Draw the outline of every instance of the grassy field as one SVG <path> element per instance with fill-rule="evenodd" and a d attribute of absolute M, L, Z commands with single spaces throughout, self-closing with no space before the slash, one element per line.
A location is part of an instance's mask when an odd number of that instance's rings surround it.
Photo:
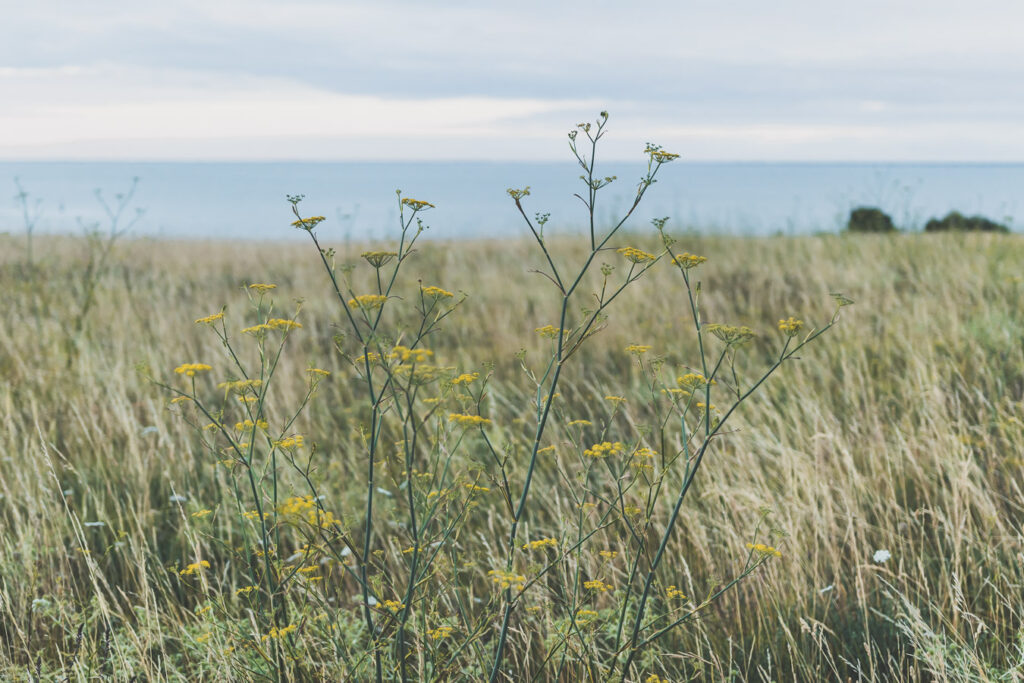
<path fill-rule="evenodd" d="M 90 250 L 77 238 L 37 238 L 34 264 L 27 264 L 23 238 L 0 236 L 0 671 L 3 677 L 138 680 L 370 678 L 360 586 L 349 572 L 364 534 L 367 419 L 356 370 L 336 349 L 348 324 L 314 248 L 305 242 L 232 244 L 124 240 L 90 270 Z M 696 270 L 705 320 L 748 325 L 759 334 L 736 361 L 740 377 L 762 367 L 782 343 L 776 322 L 790 315 L 822 327 L 836 310 L 830 292 L 841 291 L 857 303 L 842 309 L 838 324 L 780 368 L 736 413 L 705 459 L 667 545 L 656 585 L 684 593 L 654 612 L 665 618 L 692 608 L 694 616 L 639 655 L 626 680 L 1021 680 L 1024 675 L 1024 291 L 1024 243 L 1015 235 L 919 235 L 744 238 L 680 237 L 678 248 L 709 258 Z M 480 372 L 471 399 L 445 382 L 423 391 L 440 417 L 425 428 L 423 459 L 445 451 L 459 518 L 419 603 L 375 610 L 382 640 L 396 637 L 387 618 L 407 614 L 413 677 L 472 681 L 485 674 L 497 640 L 503 594 L 487 572 L 503 568 L 510 509 L 501 492 L 505 474 L 516 497 L 528 457 L 520 447 L 534 420 L 537 388 L 521 367 L 540 367 L 552 342 L 533 330 L 557 322 L 557 301 L 536 244 L 505 242 L 423 243 L 405 265 L 394 306 L 413 304 L 421 283 L 468 295 L 426 340 L 446 378 Z M 676 268 L 663 261 L 612 303 L 605 326 L 565 363 L 555 413 L 518 539 L 565 539 L 585 528 L 596 531 L 585 552 L 563 557 L 544 580 L 531 585 L 511 617 L 502 680 L 604 680 L 606 673 L 587 653 L 612 649 L 623 591 L 631 582 L 628 557 L 648 558 L 671 513 L 674 494 L 641 501 L 643 524 L 616 517 L 599 524 L 571 492 L 579 484 L 579 448 L 607 440 L 636 444 L 657 433 L 662 398 L 651 372 L 673 378 L 697 362 L 686 288 Z M 308 471 L 346 549 L 311 561 L 301 553 L 312 537 L 296 525 L 279 527 L 273 552 L 254 560 L 245 509 L 235 502 L 239 470 L 203 445 L 202 419 L 153 381 L 186 387 L 175 367 L 196 361 L 214 366 L 195 385 L 213 397 L 215 384 L 233 378 L 226 348 L 208 326 L 192 322 L 226 307 L 227 328 L 243 362 L 260 364 L 256 342 L 236 331 L 260 321 L 251 310 L 250 283 L 273 283 L 274 314 L 289 319 L 301 298 L 300 328 L 288 333 L 266 409 L 278 429 L 310 389 L 309 366 L 329 371 L 288 433 L 304 434 Z M 401 459 L 383 454 L 376 463 L 372 580 L 383 596 L 409 562 L 402 500 L 412 478 Z M 270 632 L 245 591 L 268 555 L 281 566 L 308 563 L 315 582 L 294 574 L 283 602 L 290 633 Z M 285 518 L 280 500 L 309 493 L 308 482 L 282 460 L 274 511 Z M 747 578 L 712 602 L 703 599 L 751 565 L 749 542 L 777 547 Z M 459 434 L 443 416 L 472 409 L 492 421 L 486 430 Z M 566 264 L 586 257 L 585 239 L 551 241 L 552 257 Z M 683 460 L 650 468 L 668 490 L 679 489 Z M 613 245 L 657 249 L 656 236 L 622 235 Z M 557 550 L 525 551 L 516 571 L 531 578 L 542 564 L 528 554 Z M 508 460 L 499 473 L 485 456 L 485 436 Z M 603 580 L 611 589 L 570 594 L 581 578 Z M 362 247 L 336 246 L 338 263 L 358 263 Z M 415 319 L 397 311 L 389 329 L 407 331 Z M 368 284 L 373 271 L 363 262 L 351 277 Z M 644 354 L 624 351 L 632 343 L 651 346 Z"/>

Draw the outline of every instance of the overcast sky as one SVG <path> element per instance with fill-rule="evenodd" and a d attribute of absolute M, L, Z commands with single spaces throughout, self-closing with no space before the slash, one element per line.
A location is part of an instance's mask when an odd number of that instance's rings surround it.
<path fill-rule="evenodd" d="M 0 0 L 0 159 L 263 160 L 401 160 L 410 159 L 565 160 L 565 132 L 605 108 L 612 114 L 606 157 L 637 158 L 647 140 L 696 160 L 919 160 L 1024 161 L 1024 2 L 931 2 L 713 1 L 582 2 L 388 1 L 286 2 L 282 0 L 91 0 Z"/>

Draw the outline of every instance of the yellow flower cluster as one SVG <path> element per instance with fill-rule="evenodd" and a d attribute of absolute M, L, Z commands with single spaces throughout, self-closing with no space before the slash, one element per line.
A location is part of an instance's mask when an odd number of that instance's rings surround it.
<path fill-rule="evenodd" d="M 436 640 L 444 639 L 450 637 L 453 631 L 453 628 L 449 626 L 440 626 L 433 629 L 428 629 L 427 634 L 431 639 Z"/>
<path fill-rule="evenodd" d="M 431 297 L 436 299 L 443 298 L 449 298 L 453 297 L 453 293 L 435 286 L 429 286 L 427 287 L 421 287 L 422 294 L 427 297 Z"/>
<path fill-rule="evenodd" d="M 695 255 L 685 252 L 682 254 L 678 255 L 672 259 L 672 263 L 685 270 L 691 269 L 707 261 L 707 257 Z"/>
<path fill-rule="evenodd" d="M 507 189 L 507 192 L 516 202 L 526 196 L 530 195 L 530 187 L 526 186 L 525 188 L 519 189 L 511 188 Z"/>
<path fill-rule="evenodd" d="M 193 377 L 198 373 L 211 370 L 212 369 L 210 365 L 202 363 L 187 363 L 179 366 L 173 371 L 178 374 L 183 374 L 189 377 Z"/>
<path fill-rule="evenodd" d="M 459 414 L 451 413 L 448 417 L 449 422 L 455 422 L 461 426 L 466 426 L 466 427 L 491 424 L 491 420 L 482 417 L 478 415 Z"/>
<path fill-rule="evenodd" d="M 576 619 L 578 622 L 585 623 L 597 618 L 599 615 L 597 611 L 586 609 L 581 609 L 576 612 Z"/>
<path fill-rule="evenodd" d="M 349 307 L 359 309 L 372 310 L 381 308 L 387 299 L 385 295 L 359 295 L 348 301 Z"/>
<path fill-rule="evenodd" d="M 535 329 L 536 333 L 543 337 L 553 339 L 559 336 L 564 331 L 550 324 Z"/>
<path fill-rule="evenodd" d="M 547 547 L 558 547 L 558 540 L 554 538 L 545 538 L 526 543 L 522 547 L 523 550 L 530 550 L 539 549 Z"/>
<path fill-rule="evenodd" d="M 335 525 L 340 525 L 340 520 L 336 519 L 332 512 L 320 509 L 312 495 L 307 495 L 288 498 L 278 506 L 277 510 L 280 515 L 294 517 L 303 518 L 314 527 L 325 529 Z"/>
<path fill-rule="evenodd" d="M 208 509 L 204 509 L 191 513 L 191 517 L 200 519 L 212 514 L 212 510 Z"/>
<path fill-rule="evenodd" d="M 568 423 L 566 427 L 583 426 L 592 426 L 592 422 L 588 420 L 584 419 L 576 419 L 578 420 L 573 420 Z"/>
<path fill-rule="evenodd" d="M 738 345 L 748 342 L 754 338 L 755 334 L 749 327 L 743 326 L 736 326 L 714 323 L 704 326 L 709 332 L 724 342 L 729 345 Z"/>
<path fill-rule="evenodd" d="M 185 569 L 179 571 L 179 576 L 186 576 L 200 573 L 202 570 L 210 568 L 210 563 L 204 560 L 199 562 L 187 565 Z"/>
<path fill-rule="evenodd" d="M 292 226 L 300 229 L 311 230 L 326 219 L 324 216 L 313 216 L 306 218 L 301 218 L 291 223 Z"/>
<path fill-rule="evenodd" d="M 324 377 L 329 376 L 332 372 L 319 368 L 311 367 L 306 370 L 307 373 L 314 377 Z"/>
<path fill-rule="evenodd" d="M 221 312 L 214 314 L 209 315 L 195 320 L 194 322 L 197 324 L 203 323 L 207 324 L 211 324 L 219 320 L 223 319 L 225 314 L 222 310 Z"/>
<path fill-rule="evenodd" d="M 626 398 L 619 396 L 612 395 L 604 396 L 604 399 L 610 402 L 617 403 L 622 403 L 626 402 Z"/>
<path fill-rule="evenodd" d="M 265 323 L 260 324 L 242 329 L 241 332 L 257 335 L 268 330 L 289 330 L 301 328 L 302 324 L 292 320 L 276 318 L 270 319 Z"/>
<path fill-rule="evenodd" d="M 653 161 L 660 164 L 667 163 L 679 158 L 679 154 L 671 153 L 659 149 L 649 153 Z"/>
<path fill-rule="evenodd" d="M 276 289 L 277 285 L 275 284 L 259 283 L 249 285 L 249 288 L 254 290 L 262 294 L 272 289 Z"/>
<path fill-rule="evenodd" d="M 499 570 L 490 570 L 487 575 L 492 578 L 492 582 L 496 584 L 502 589 L 509 588 L 515 588 L 522 591 L 526 582 L 526 576 Z"/>
<path fill-rule="evenodd" d="M 254 585 L 250 585 L 245 587 L 237 589 L 235 592 L 235 596 L 242 595 L 247 595 L 253 591 L 258 590 L 258 587 Z"/>
<path fill-rule="evenodd" d="M 607 560 L 611 560 L 616 558 L 618 554 L 618 551 L 603 550 L 599 552 L 599 556 Z"/>
<path fill-rule="evenodd" d="M 361 253 L 361 257 L 363 258 L 369 263 L 376 268 L 380 268 L 392 259 L 397 256 L 397 253 L 392 251 L 369 251 Z"/>
<path fill-rule="evenodd" d="M 405 604 L 399 601 L 390 599 L 383 602 L 383 607 L 388 610 L 395 614 L 405 607 Z"/>
<path fill-rule="evenodd" d="M 478 379 L 479 379 L 479 373 L 471 373 L 461 374 L 455 378 L 451 380 L 451 385 L 469 384 Z"/>
<path fill-rule="evenodd" d="M 472 492 L 489 492 L 491 488 L 479 486 L 471 483 L 467 483 L 463 485 Z"/>
<path fill-rule="evenodd" d="M 620 454 L 625 450 L 625 446 L 620 442 L 607 442 L 595 444 L 590 448 L 584 450 L 583 455 L 596 458 L 606 457 L 610 455 L 616 455 Z"/>
<path fill-rule="evenodd" d="M 296 630 L 298 625 L 292 624 L 282 628 L 273 627 L 267 634 L 262 637 L 263 642 L 269 639 L 279 639 Z"/>
<path fill-rule="evenodd" d="M 388 358 L 392 360 L 398 360 L 402 362 L 423 363 L 433 355 L 433 351 L 423 348 L 411 349 L 401 345 L 396 345 L 388 355 Z"/>
<path fill-rule="evenodd" d="M 413 209 L 413 211 L 420 211 L 429 208 L 437 208 L 433 204 L 425 201 L 408 198 L 404 198 L 400 201 L 402 205 L 407 206 Z"/>
<path fill-rule="evenodd" d="M 758 543 L 756 544 L 747 543 L 746 545 L 747 549 L 751 550 L 764 556 L 770 556 L 781 557 L 781 552 L 772 546 Z"/>
<path fill-rule="evenodd" d="M 707 379 L 701 373 L 687 373 L 676 378 L 677 383 L 680 387 L 691 391 L 703 387 L 709 383 Z M 716 380 L 711 380 L 709 384 L 717 384 Z"/>
<path fill-rule="evenodd" d="M 685 594 L 674 585 L 670 585 L 666 590 L 666 598 L 671 600 L 672 599 L 676 599 L 685 600 L 686 598 Z"/>
<path fill-rule="evenodd" d="M 651 350 L 652 347 L 649 345 L 642 345 L 632 344 L 624 348 L 625 352 L 636 354 L 643 354 Z"/>
<path fill-rule="evenodd" d="M 779 330 L 790 337 L 797 335 L 804 325 L 804 322 L 791 316 L 787 319 L 779 320 L 778 325 Z"/>
<path fill-rule="evenodd" d="M 254 428 L 255 427 L 261 429 L 267 429 L 269 423 L 265 420 L 258 420 L 255 422 L 246 418 L 246 420 L 235 423 L 235 430 L 240 431 Z"/>
<path fill-rule="evenodd" d="M 617 249 L 617 252 L 623 255 L 628 260 L 636 264 L 653 261 L 657 258 L 654 255 L 634 247 L 628 246 Z"/>
<path fill-rule="evenodd" d="M 283 449 L 300 448 L 304 446 L 304 440 L 302 435 L 294 435 L 275 442 L 274 440 L 273 445 Z"/>
<path fill-rule="evenodd" d="M 612 585 L 606 583 L 599 579 L 585 581 L 583 585 L 585 589 L 600 592 L 606 592 L 612 589 Z"/>
<path fill-rule="evenodd" d="M 249 379 L 247 380 L 242 380 L 223 382 L 218 384 L 217 387 L 223 389 L 240 393 L 247 389 L 252 389 L 254 390 L 262 385 L 262 380 L 254 379 Z"/>
<path fill-rule="evenodd" d="M 645 683 L 670 683 L 669 679 L 662 678 L 657 675 L 652 673 L 649 677 L 645 679 Z"/>

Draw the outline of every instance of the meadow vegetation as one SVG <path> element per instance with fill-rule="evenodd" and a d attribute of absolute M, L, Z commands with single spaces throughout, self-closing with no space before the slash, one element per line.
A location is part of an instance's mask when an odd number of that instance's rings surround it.
<path fill-rule="evenodd" d="M 117 241 L 97 269 L 79 238 L 35 236 L 31 262 L 22 236 L 0 236 L 0 417 L 0 669 L 6 678 L 152 680 L 374 680 L 1019 680 L 1024 673 L 1024 403 L 1024 282 L 1018 272 L 1024 250 L 1015 235 L 962 233 L 743 238 L 686 235 L 628 225 L 602 246 L 613 225 L 570 234 L 551 223 L 540 238 L 450 243 L 422 239 L 417 219 L 443 222 L 443 210 L 406 198 L 404 239 L 375 246 L 333 243 L 329 223 L 306 217 L 287 230 L 310 228 L 322 244 Z M 579 299 L 564 296 L 579 270 Z"/>

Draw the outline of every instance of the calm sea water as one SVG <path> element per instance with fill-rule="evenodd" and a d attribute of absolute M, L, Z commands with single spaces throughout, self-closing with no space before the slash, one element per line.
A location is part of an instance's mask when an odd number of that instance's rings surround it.
<path fill-rule="evenodd" d="M 1 162 L 0 167 L 0 231 L 20 232 L 24 222 L 15 197 L 15 177 L 41 210 L 38 232 L 78 231 L 80 223 L 107 223 L 106 213 L 94 194 L 98 189 L 109 202 L 140 179 L 128 213 L 145 210 L 130 234 L 162 238 L 283 239 L 302 237 L 294 228 L 285 194 L 305 193 L 304 212 L 328 217 L 318 231 L 326 239 L 363 239 L 394 235 L 398 219 L 395 190 L 438 206 L 423 216 L 433 238 L 522 236 L 526 229 L 505 189 L 530 185 L 533 193 L 525 202 L 528 212 L 550 212 L 549 232 L 579 229 L 586 219 L 583 205 L 572 195 L 582 188 L 578 168 L 570 164 L 462 163 L 101 163 Z M 629 225 L 642 230 L 653 217 L 670 216 L 673 229 L 734 234 L 794 234 L 840 230 L 852 206 L 873 205 L 887 211 L 901 227 L 919 230 L 928 219 L 954 209 L 1006 222 L 1017 231 L 1024 222 L 1024 164 L 767 163 L 715 163 L 677 162 L 667 165 Z M 629 205 L 644 168 L 636 164 L 608 163 L 599 172 L 619 178 L 603 192 L 597 216 L 604 224 Z"/>

